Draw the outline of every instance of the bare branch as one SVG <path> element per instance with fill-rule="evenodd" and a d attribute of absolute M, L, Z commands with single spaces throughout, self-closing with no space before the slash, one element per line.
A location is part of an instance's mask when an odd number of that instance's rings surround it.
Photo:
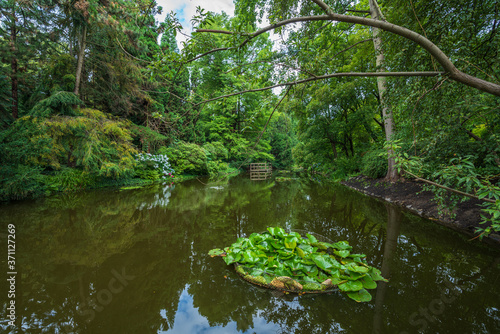
<path fill-rule="evenodd" d="M 280 87 L 291 86 L 302 84 L 309 82 L 327 79 L 335 77 L 398 77 L 402 76 L 411 77 L 417 76 L 428 77 L 436 76 L 445 74 L 445 72 L 367 72 L 349 72 L 347 73 L 335 73 L 321 76 L 313 77 L 308 78 L 300 80 L 278 84 L 261 88 L 252 89 L 233 93 L 217 97 L 203 101 L 197 104 L 198 105 L 207 103 L 232 96 L 241 95 L 246 93 L 263 91 L 272 89 Z"/>
<path fill-rule="evenodd" d="M 483 201 L 493 203 L 496 201 L 488 198 L 481 198 L 481 199 L 476 196 L 472 194 L 467 193 L 442 185 L 439 184 L 432 181 L 421 178 L 414 174 L 405 170 L 403 170 L 404 172 L 418 180 L 432 185 L 452 192 L 465 196 Z"/>
<path fill-rule="evenodd" d="M 306 70 L 288 65 L 280 62 L 275 62 L 268 60 L 260 60 L 262 61 L 258 61 L 252 62 L 235 67 L 224 73 L 226 74 L 236 70 L 240 68 L 255 64 L 261 63 L 265 63 L 272 64 L 276 66 L 281 66 L 294 70 L 307 73 L 309 75 L 314 77 L 318 77 L 315 74 Z"/>
<path fill-rule="evenodd" d="M 337 53 L 328 60 L 330 61 L 340 54 L 349 50 L 353 48 L 359 44 L 366 42 L 370 42 L 373 40 L 370 38 L 358 42 L 352 45 Z"/>
<path fill-rule="evenodd" d="M 237 48 L 235 47 L 227 47 L 225 48 L 221 48 L 213 49 L 209 51 L 197 56 L 186 61 L 184 62 L 187 63 L 194 61 L 207 55 L 213 53 L 220 51 L 228 50 Z"/>
<path fill-rule="evenodd" d="M 366 10 L 346 10 L 347 12 L 362 13 L 366 14 L 367 12 L 369 15 L 370 11 Z"/>
<path fill-rule="evenodd" d="M 151 63 L 150 61 L 144 60 L 136 57 L 131 54 L 125 50 L 121 43 L 120 42 L 118 38 L 116 38 L 116 40 L 123 52 L 129 56 L 139 61 L 145 62 L 147 63 Z"/>
<path fill-rule="evenodd" d="M 145 92 L 157 94 L 168 94 L 176 98 L 181 101 L 189 103 L 192 105 L 196 105 L 194 103 L 179 96 L 169 91 L 158 91 L 146 90 L 142 90 L 140 91 Z"/>
<path fill-rule="evenodd" d="M 210 33 L 230 34 L 232 35 L 235 34 L 247 35 L 251 35 L 251 33 L 241 33 L 229 31 L 222 30 L 206 29 L 197 29 L 197 31 L 195 32 L 201 33 L 205 32 Z"/>

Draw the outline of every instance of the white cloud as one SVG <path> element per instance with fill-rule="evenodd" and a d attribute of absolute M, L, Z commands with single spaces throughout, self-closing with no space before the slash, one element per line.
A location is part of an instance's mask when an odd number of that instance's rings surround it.
<path fill-rule="evenodd" d="M 206 11 L 210 11 L 218 13 L 224 12 L 231 16 L 234 16 L 234 5 L 232 0 L 157 0 L 157 5 L 163 7 L 163 11 L 162 15 L 158 15 L 156 18 L 159 22 L 163 22 L 167 13 L 172 11 L 176 13 L 183 28 L 182 32 L 189 36 L 192 30 L 191 18 L 196 14 L 196 7 L 199 6 Z M 180 41 L 184 41 L 188 38 L 182 34 L 177 34 L 177 41 L 180 47 Z"/>

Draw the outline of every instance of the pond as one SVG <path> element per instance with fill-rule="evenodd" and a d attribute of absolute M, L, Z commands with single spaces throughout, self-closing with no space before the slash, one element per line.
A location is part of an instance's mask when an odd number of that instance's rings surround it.
<path fill-rule="evenodd" d="M 100 190 L 57 196 L 34 201 L 23 201 L 0 206 L 0 246 L 2 250 L 1 308 L 0 327 L 2 332 L 39 333 L 365 333 L 500 333 L 500 254 L 498 249 L 468 239 L 463 235 L 341 186 L 304 179 L 278 183 L 274 179 L 252 182 L 246 173 L 225 181 L 213 182 L 203 179 L 131 190 Z M 278 226 L 290 230 L 306 230 L 320 234 L 334 241 L 347 240 L 353 247 L 353 252 L 366 254 L 370 264 L 381 269 L 389 283 L 379 282 L 370 303 L 357 303 L 342 293 L 297 296 L 257 287 L 243 280 L 218 257 L 207 256 L 209 249 L 229 246 L 239 237 L 266 230 L 267 226 Z M 15 284 L 11 285 L 7 258 L 9 232 L 15 232 Z M 8 325 L 11 300 L 15 302 L 16 329 Z M 7 231 L 9 223 L 16 231 Z M 7 295 L 14 288 L 15 297 Z"/>

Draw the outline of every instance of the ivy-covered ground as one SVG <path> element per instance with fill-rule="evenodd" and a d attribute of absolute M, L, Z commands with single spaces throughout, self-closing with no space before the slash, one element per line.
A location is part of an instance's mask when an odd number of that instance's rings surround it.
<path fill-rule="evenodd" d="M 476 227 L 485 227 L 479 224 L 481 220 L 481 201 L 471 198 L 464 202 L 458 204 L 455 210 L 456 217 L 452 218 L 448 215 L 439 213 L 438 206 L 433 200 L 434 196 L 431 191 L 422 191 L 423 182 L 405 179 L 392 183 L 382 179 L 373 179 L 363 176 L 357 176 L 341 183 L 344 185 L 373 197 L 379 198 L 405 208 L 418 215 L 432 220 L 438 223 L 460 231 L 470 235 L 474 237 Z M 499 245 L 500 245 L 500 235 L 491 234 L 488 239 Z"/>

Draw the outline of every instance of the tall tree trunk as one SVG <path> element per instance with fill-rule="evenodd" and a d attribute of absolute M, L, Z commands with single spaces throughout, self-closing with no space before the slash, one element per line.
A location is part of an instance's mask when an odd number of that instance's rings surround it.
<path fill-rule="evenodd" d="M 74 94 L 78 96 L 79 96 L 79 91 L 80 87 L 81 77 L 83 65 L 85 54 L 86 42 L 87 28 L 88 27 L 84 26 L 82 33 L 80 37 L 79 46 L 78 58 L 77 63 L 77 67 L 75 77 L 75 83 Z"/>
<path fill-rule="evenodd" d="M 338 157 L 337 149 L 336 144 L 336 143 L 333 139 L 329 138 L 330 143 L 332 148 L 332 151 L 334 155 L 334 156 L 335 161 Z"/>
<path fill-rule="evenodd" d="M 17 34 L 16 23 L 16 19 L 15 8 L 13 5 L 12 10 L 12 18 L 10 30 L 10 38 L 11 54 L 12 52 L 11 59 L 11 83 L 12 105 L 12 115 L 14 119 L 18 119 L 18 74 L 17 76 L 18 68 L 18 64 L 16 50 L 17 52 L 16 45 Z"/>
<path fill-rule="evenodd" d="M 386 77 L 377 77 L 377 84 L 379 93 L 380 101 L 384 123 L 385 134 L 386 136 L 386 141 L 390 141 L 394 132 L 394 121 L 392 111 L 387 104 L 385 99 L 386 87 Z M 372 26 L 374 48 L 376 55 L 376 62 L 377 72 L 385 72 L 384 61 L 384 56 L 381 39 L 380 37 L 381 29 Z M 393 156 L 394 153 L 392 149 L 388 149 L 388 170 L 386 178 L 392 181 L 395 181 L 400 177 L 395 166 L 395 160 Z M 375 20 L 383 20 L 382 14 L 376 0 L 369 0 L 371 17 Z"/>

